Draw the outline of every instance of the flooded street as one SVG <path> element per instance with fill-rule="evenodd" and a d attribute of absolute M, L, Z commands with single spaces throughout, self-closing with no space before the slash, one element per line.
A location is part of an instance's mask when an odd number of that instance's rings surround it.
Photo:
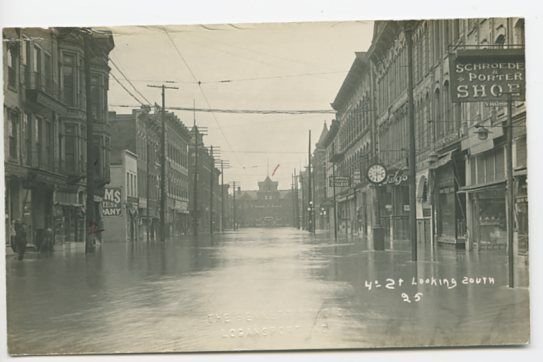
<path fill-rule="evenodd" d="M 80 249 L 59 248 L 49 257 L 29 252 L 21 263 L 12 255 L 7 255 L 8 340 L 10 354 L 209 351 L 382 347 L 496 344 L 527 341 L 529 333 L 527 266 L 519 263 L 516 270 L 518 289 L 507 288 L 507 256 L 504 250 L 469 252 L 440 248 L 432 250 L 421 245 L 418 267 L 412 262 L 408 244 L 397 243 L 385 251 L 369 251 L 365 241 L 357 238 L 334 241 L 326 234 L 311 235 L 306 232 L 290 228 L 273 229 L 244 229 L 219 235 L 171 241 L 164 243 L 104 243 L 95 254 L 86 256 Z"/>

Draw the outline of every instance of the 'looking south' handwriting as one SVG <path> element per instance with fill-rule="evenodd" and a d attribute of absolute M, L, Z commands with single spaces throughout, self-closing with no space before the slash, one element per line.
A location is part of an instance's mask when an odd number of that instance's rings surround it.
<path fill-rule="evenodd" d="M 405 286 L 412 285 L 412 286 L 423 285 L 440 287 L 444 287 L 450 289 L 456 288 L 459 284 L 456 278 L 435 278 L 437 277 L 419 278 L 414 277 L 410 280 L 405 280 L 401 278 L 388 278 L 383 281 L 375 280 L 366 280 L 363 285 L 369 290 L 382 288 L 392 290 Z M 460 284 L 465 285 L 495 285 L 495 278 L 486 276 L 477 276 L 475 277 L 465 276 L 460 280 Z"/>

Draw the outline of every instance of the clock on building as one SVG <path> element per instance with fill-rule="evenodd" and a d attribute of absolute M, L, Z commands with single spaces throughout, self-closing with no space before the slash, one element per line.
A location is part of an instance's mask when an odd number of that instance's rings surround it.
<path fill-rule="evenodd" d="M 385 180 L 387 176 L 387 171 L 385 167 L 381 164 L 376 163 L 370 166 L 367 171 L 367 177 L 369 181 L 375 184 L 379 184 L 385 181 Z"/>

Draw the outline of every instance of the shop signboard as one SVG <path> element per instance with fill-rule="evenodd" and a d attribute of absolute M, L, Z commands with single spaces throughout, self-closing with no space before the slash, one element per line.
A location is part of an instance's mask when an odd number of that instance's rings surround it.
<path fill-rule="evenodd" d="M 513 101 L 522 101 L 525 97 L 525 57 L 523 48 L 518 48 L 500 49 L 473 49 L 459 50 L 450 59 L 450 67 L 451 93 L 453 102 L 507 102 L 509 95 Z"/>
<path fill-rule="evenodd" d="M 333 187 L 335 183 L 335 187 L 349 187 L 350 185 L 350 177 L 346 176 L 335 176 L 335 178 L 332 176 L 330 176 L 329 181 L 329 186 L 332 187 Z"/>
<path fill-rule="evenodd" d="M 105 188 L 104 198 L 102 202 L 102 210 L 104 216 L 120 216 L 122 212 L 122 207 L 121 203 L 122 199 L 121 195 L 121 190 L 120 186 L 115 188 Z"/>

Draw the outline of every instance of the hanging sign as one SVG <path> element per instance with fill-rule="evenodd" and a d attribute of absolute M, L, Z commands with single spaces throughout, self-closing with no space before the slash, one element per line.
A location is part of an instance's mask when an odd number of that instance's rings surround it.
<path fill-rule="evenodd" d="M 335 187 L 349 187 L 350 185 L 350 177 L 344 176 L 336 176 L 335 178 L 332 176 L 330 176 L 329 179 L 329 186 L 332 187 L 333 187 L 335 183 Z"/>
<path fill-rule="evenodd" d="M 516 49 L 488 49 L 458 50 L 456 54 L 450 57 L 450 73 L 452 102 L 456 102 L 507 101 L 510 94 L 513 101 L 521 101 L 525 99 L 525 56 L 523 47 Z"/>
<path fill-rule="evenodd" d="M 389 172 L 384 182 L 381 183 L 381 185 L 393 185 L 398 186 L 402 184 L 407 182 L 408 178 L 408 174 L 405 173 L 405 170 L 400 169 L 393 172 Z"/>

